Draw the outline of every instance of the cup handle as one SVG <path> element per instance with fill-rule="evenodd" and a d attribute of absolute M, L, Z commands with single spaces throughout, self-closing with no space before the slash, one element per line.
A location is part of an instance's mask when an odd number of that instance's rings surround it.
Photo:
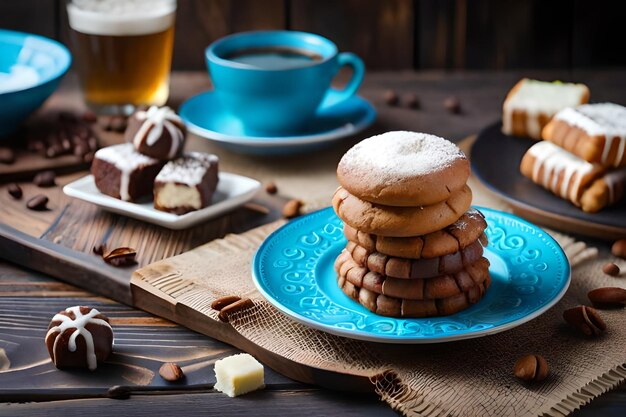
<path fill-rule="evenodd" d="M 348 52 L 340 53 L 337 57 L 339 66 L 337 72 L 344 66 L 351 66 L 353 70 L 353 73 L 351 78 L 346 85 L 344 89 L 340 90 L 330 87 L 320 107 L 323 108 L 335 105 L 349 98 L 354 95 L 362 82 L 364 77 L 365 69 L 364 63 L 356 54 Z"/>

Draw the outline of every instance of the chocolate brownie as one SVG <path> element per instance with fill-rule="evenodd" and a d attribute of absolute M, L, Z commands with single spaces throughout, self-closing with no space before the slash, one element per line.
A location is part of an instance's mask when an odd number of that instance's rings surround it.
<path fill-rule="evenodd" d="M 127 143 L 103 148 L 96 152 L 91 168 L 97 188 L 104 194 L 126 201 L 135 201 L 152 194 L 154 180 L 165 163 L 158 160 L 139 153 L 135 150 L 132 144 Z"/>

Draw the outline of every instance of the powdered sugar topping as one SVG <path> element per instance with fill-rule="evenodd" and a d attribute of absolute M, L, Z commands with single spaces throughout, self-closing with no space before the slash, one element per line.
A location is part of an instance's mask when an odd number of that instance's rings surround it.
<path fill-rule="evenodd" d="M 340 169 L 350 171 L 352 175 L 359 177 L 365 181 L 383 182 L 400 180 L 404 178 L 423 175 L 445 169 L 457 160 L 466 158 L 463 152 L 454 144 L 440 137 L 429 134 L 405 131 L 392 131 L 365 139 L 353 147 L 344 155 L 339 164 Z"/>
<path fill-rule="evenodd" d="M 183 157 L 168 162 L 160 172 L 156 178 L 156 182 L 174 182 L 194 186 L 200 184 L 205 174 L 212 166 L 218 164 L 218 159 L 217 155 L 198 152 L 186 152 Z"/>

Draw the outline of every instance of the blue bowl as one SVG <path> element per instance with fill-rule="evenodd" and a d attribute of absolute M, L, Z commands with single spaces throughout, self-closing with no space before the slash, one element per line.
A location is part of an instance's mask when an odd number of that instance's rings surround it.
<path fill-rule="evenodd" d="M 57 87 L 62 77 L 67 71 L 71 63 L 71 54 L 65 46 L 51 39 L 36 35 L 0 29 L 0 138 L 8 136 L 16 130 L 24 119 L 39 107 L 52 93 Z"/>

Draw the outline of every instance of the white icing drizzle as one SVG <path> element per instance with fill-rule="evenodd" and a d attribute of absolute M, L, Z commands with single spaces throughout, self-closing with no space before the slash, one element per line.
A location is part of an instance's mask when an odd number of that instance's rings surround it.
<path fill-rule="evenodd" d="M 188 152 L 179 158 L 168 162 L 158 174 L 155 181 L 160 182 L 174 182 L 184 184 L 192 187 L 199 184 L 207 171 L 214 165 L 218 164 L 218 159 L 217 155 L 198 152 Z"/>
<path fill-rule="evenodd" d="M 582 105 L 575 108 L 568 108 L 561 111 L 554 118 L 560 120 L 583 130 L 588 136 L 602 136 L 606 139 L 601 157 L 601 164 L 606 165 L 619 166 L 623 158 L 626 151 L 626 107 L 611 103 L 599 103 Z M 609 162 L 609 154 L 615 140 L 619 141 L 615 158 Z"/>
<path fill-rule="evenodd" d="M 587 89 L 583 84 L 545 82 L 534 80 L 524 79 L 515 93 L 506 99 L 503 106 L 503 131 L 509 134 L 513 131 L 512 127 L 513 111 L 522 111 L 526 113 L 526 128 L 527 132 L 531 137 L 540 138 L 542 126 L 538 118 L 542 114 L 550 118 L 560 110 L 567 107 L 572 107 L 581 104 Z"/>
<path fill-rule="evenodd" d="M 53 360 L 56 365 L 57 351 L 59 336 L 63 334 L 66 330 L 75 329 L 69 339 L 68 344 L 68 348 L 70 352 L 75 352 L 77 348 L 76 340 L 79 335 L 82 335 L 86 344 L 86 355 L 89 370 L 95 370 L 97 366 L 97 359 L 92 335 L 90 331 L 85 328 L 86 324 L 93 324 L 107 327 L 112 330 L 110 324 L 104 320 L 94 317 L 101 313 L 97 310 L 92 308 L 87 314 L 83 315 L 80 310 L 80 306 L 66 308 L 65 312 L 74 315 L 74 319 L 62 314 L 56 314 L 51 321 L 60 321 L 60 324 L 51 328 L 47 333 L 45 338 L 46 344 L 49 337 L 58 332 L 55 338 L 52 351 Z"/>
<path fill-rule="evenodd" d="M 553 192 L 563 198 L 578 204 L 578 192 L 580 188 L 583 177 L 594 170 L 594 165 L 566 151 L 550 142 L 542 141 L 532 146 L 528 151 L 535 159 L 532 175 L 532 180 Z M 563 173 L 561 187 L 557 187 L 560 174 Z M 543 175 L 538 175 L 543 167 Z"/>
<path fill-rule="evenodd" d="M 153 146 L 162 135 L 164 127 L 167 130 L 171 138 L 170 150 L 168 154 L 168 159 L 174 158 L 184 138 L 183 131 L 175 124 L 183 125 L 182 119 L 170 108 L 166 106 L 160 108 L 156 106 L 152 106 L 146 111 L 138 111 L 136 114 L 137 119 L 143 122 L 141 126 L 133 138 L 133 143 L 137 149 L 145 136 L 147 146 Z"/>
<path fill-rule="evenodd" d="M 129 188 L 130 175 L 133 171 L 142 166 L 158 164 L 161 163 L 158 160 L 139 153 L 134 148 L 133 144 L 126 143 L 102 148 L 95 153 L 95 158 L 103 160 L 113 165 L 120 170 L 120 198 L 125 201 L 130 201 Z"/>

